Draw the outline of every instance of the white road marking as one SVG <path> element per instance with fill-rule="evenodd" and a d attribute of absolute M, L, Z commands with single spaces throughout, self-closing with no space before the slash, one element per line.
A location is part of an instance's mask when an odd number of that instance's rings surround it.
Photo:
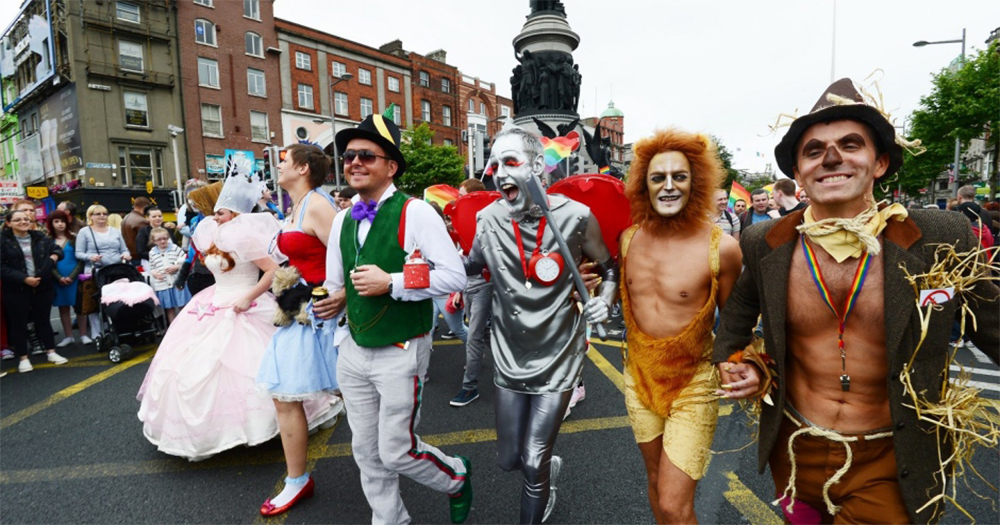
<path fill-rule="evenodd" d="M 962 367 L 953 364 L 949 366 L 951 371 L 959 371 L 963 369 L 967 372 L 973 374 L 993 376 L 1000 377 L 1000 370 L 992 370 L 980 368 L 968 367 Z"/>

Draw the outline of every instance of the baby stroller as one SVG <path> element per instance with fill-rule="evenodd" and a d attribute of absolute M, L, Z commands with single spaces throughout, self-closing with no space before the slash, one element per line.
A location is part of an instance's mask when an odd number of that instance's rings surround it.
<path fill-rule="evenodd" d="M 99 318 L 99 336 L 94 340 L 98 353 L 108 352 L 109 359 L 116 363 L 128 358 L 132 352 L 132 346 L 126 342 L 152 342 L 165 331 L 165 319 L 154 292 L 140 272 L 128 263 L 119 263 L 100 268 L 94 276 L 98 290 Z"/>

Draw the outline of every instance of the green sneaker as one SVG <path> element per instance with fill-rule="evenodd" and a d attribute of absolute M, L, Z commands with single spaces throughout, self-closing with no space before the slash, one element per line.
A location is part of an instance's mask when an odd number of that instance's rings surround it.
<path fill-rule="evenodd" d="M 462 461 L 465 466 L 465 480 L 459 492 L 449 495 L 450 515 L 452 523 L 461 524 L 465 522 L 469 514 L 473 497 L 473 493 L 471 481 L 471 462 L 466 456 L 457 456 Z"/>

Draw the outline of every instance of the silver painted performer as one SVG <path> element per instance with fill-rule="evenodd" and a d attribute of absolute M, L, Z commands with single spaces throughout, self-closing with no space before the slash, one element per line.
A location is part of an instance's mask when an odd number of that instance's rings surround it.
<path fill-rule="evenodd" d="M 520 523 L 538 523 L 548 518 L 555 501 L 555 482 L 563 461 L 551 453 L 573 390 L 579 379 L 588 346 L 586 324 L 606 321 L 617 290 L 618 269 L 602 239 L 599 223 L 587 206 L 556 194 L 548 197 L 553 223 L 548 225 L 539 207 L 531 198 L 528 188 L 544 171 L 543 147 L 538 138 L 509 123 L 496 137 L 488 166 L 504 197 L 486 207 L 477 217 L 477 236 L 466 262 L 467 275 L 477 275 L 487 266 L 494 284 L 492 301 L 493 317 L 492 345 L 496 371 L 496 404 L 499 466 L 505 470 L 521 469 L 524 476 L 520 515 Z M 572 294 L 574 288 L 570 265 L 577 266 L 583 257 L 599 262 L 595 271 L 603 278 L 596 297 L 589 298 L 581 312 Z M 564 260 L 551 230 L 558 227 L 568 245 L 573 260 Z"/>

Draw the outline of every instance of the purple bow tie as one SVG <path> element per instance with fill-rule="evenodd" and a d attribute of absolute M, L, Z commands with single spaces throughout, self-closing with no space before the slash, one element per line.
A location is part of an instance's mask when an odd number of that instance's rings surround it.
<path fill-rule="evenodd" d="M 351 212 L 351 216 L 355 221 L 359 221 L 366 219 L 372 222 L 376 215 L 378 203 L 373 200 L 367 203 L 360 199 L 352 208 Z"/>

